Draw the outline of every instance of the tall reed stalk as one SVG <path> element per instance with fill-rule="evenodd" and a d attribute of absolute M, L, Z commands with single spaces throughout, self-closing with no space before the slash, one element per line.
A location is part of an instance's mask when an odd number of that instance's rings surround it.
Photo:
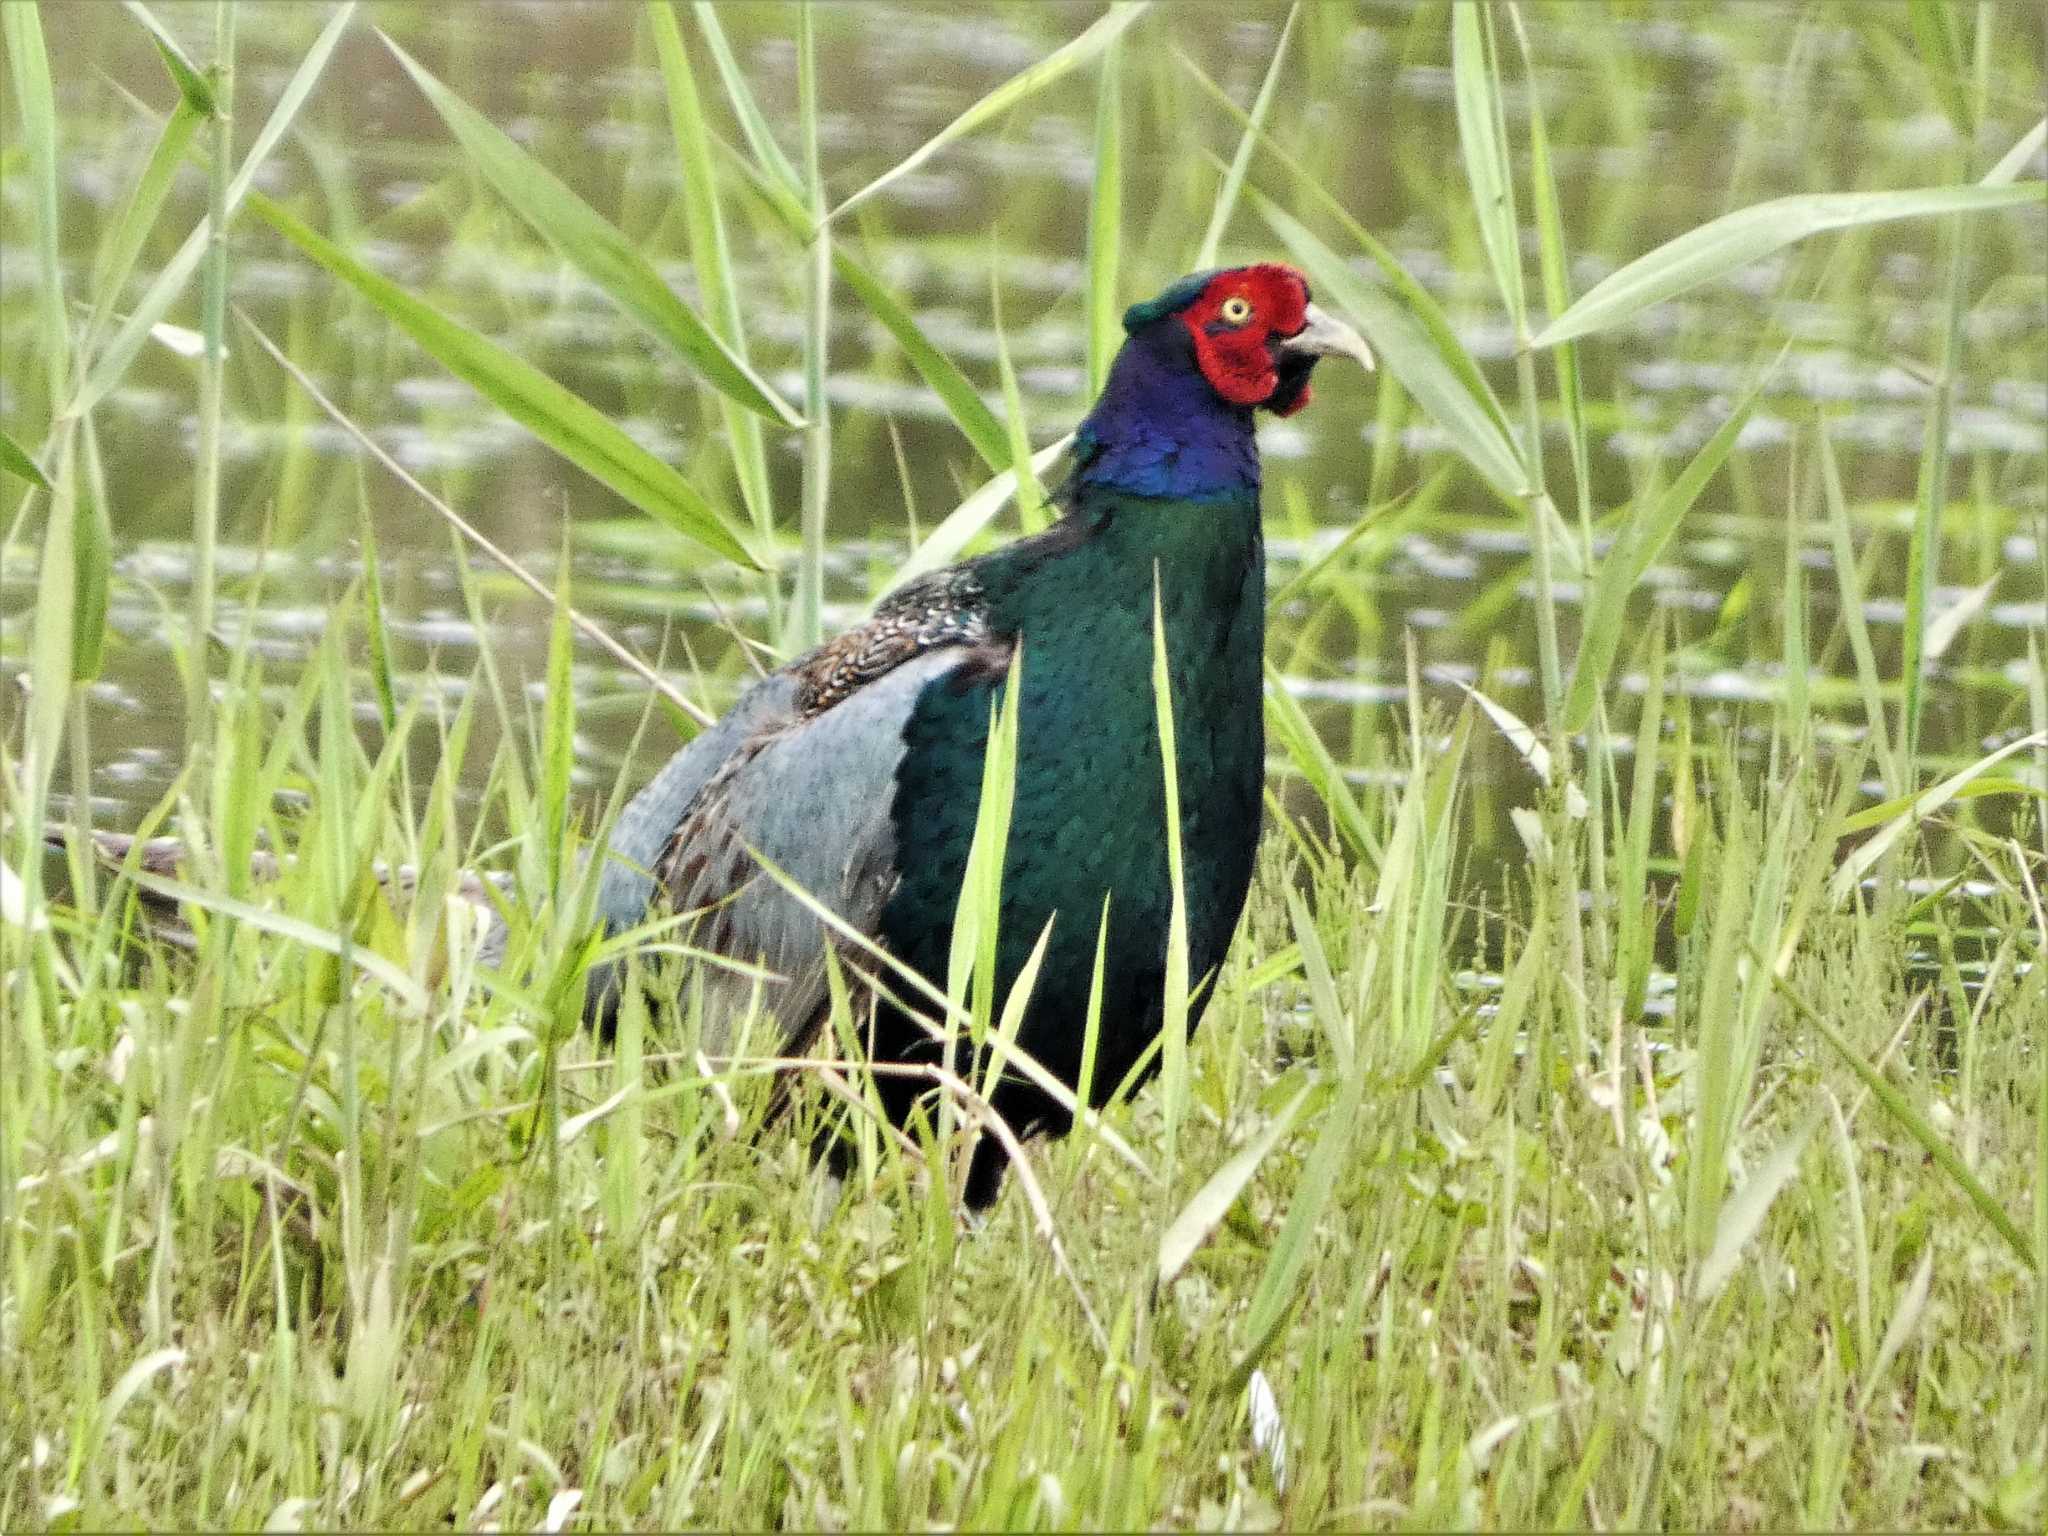
<path fill-rule="evenodd" d="M 1939 355 L 1929 407 L 1916 496 L 1916 515 L 1909 546 L 1901 670 L 1904 695 L 1900 736 L 1904 761 L 1911 763 L 1918 754 L 1925 694 L 1923 672 L 1930 596 L 1939 580 L 1943 514 L 1949 497 L 1950 440 L 1955 391 L 1965 343 L 1964 327 L 1973 222 L 1959 213 L 1947 221 L 1948 262 L 1944 284 L 1944 318 Z M 1943 97 L 1962 146 L 1957 156 L 1960 181 L 1971 173 L 1976 129 L 1983 119 L 1989 85 L 1990 42 L 1994 17 L 1993 0 L 1979 0 L 1975 8 L 1973 67 L 1968 92 L 1957 82 Z M 1938 8 L 1940 30 L 1948 33 L 1960 8 Z M 1948 56 L 1928 59 L 1930 71 L 1954 68 L 1953 48 Z"/>
<path fill-rule="evenodd" d="M 826 388 L 831 313 L 834 234 L 826 218 L 827 204 L 818 143 L 819 112 L 814 13 L 809 5 L 798 8 L 798 101 L 807 205 L 812 227 L 806 287 L 803 367 L 806 425 L 804 429 L 800 551 L 790 651 L 803 651 L 817 644 L 822 634 L 823 576 L 831 479 L 831 430 Z"/>
<path fill-rule="evenodd" d="M 209 125 L 208 232 L 202 271 L 202 352 L 198 410 L 198 440 L 194 479 L 193 536 L 186 686 L 186 735 L 188 760 L 203 766 L 211 738 L 210 654 L 216 595 L 216 553 L 220 505 L 220 434 L 223 405 L 225 319 L 229 268 L 228 219 L 232 159 L 236 0 L 216 0 L 214 15 L 214 53 L 209 77 L 214 111 Z"/>

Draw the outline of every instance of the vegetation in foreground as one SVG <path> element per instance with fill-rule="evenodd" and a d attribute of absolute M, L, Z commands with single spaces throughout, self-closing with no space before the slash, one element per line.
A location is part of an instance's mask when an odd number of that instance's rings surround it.
<path fill-rule="evenodd" d="M 701 1057 L 691 988 L 600 1044 L 575 1025 L 592 949 L 576 850 L 612 809 L 574 787 L 573 627 L 562 609 L 537 697 L 488 643 L 461 691 L 398 687 L 375 549 L 309 665 L 277 687 L 246 628 L 224 651 L 219 699 L 192 665 L 189 765 L 142 831 L 177 825 L 197 852 L 175 876 L 131 868 L 96 888 L 75 838 L 68 901 L 45 902 L 38 838 L 52 788 L 86 783 L 83 687 L 98 665 L 109 573 L 93 410 L 181 291 L 202 291 L 194 636 L 208 643 L 230 262 L 202 238 L 115 308 L 163 191 L 125 204 L 82 318 L 47 281 L 36 308 L 51 435 L 6 464 L 39 484 L 17 519 L 44 530 L 25 708 L 0 750 L 8 823 L 0 916 L 0 1243 L 0 1526 L 317 1525 L 1963 1525 L 2040 1529 L 2048 1496 L 2048 1060 L 2041 782 L 2048 695 L 2038 647 L 1996 750 L 1931 774 L 1917 751 L 1929 574 L 1956 517 L 1995 519 L 1990 493 L 1951 508 L 1940 402 L 1908 542 L 1906 655 L 1881 674 L 1857 601 L 1873 559 L 1837 561 L 1838 620 L 1808 637 L 1805 568 L 1784 560 L 1781 683 L 1769 702 L 1712 722 L 1675 685 L 1684 637 L 1623 634 L 1626 601 L 1719 466 L 1742 467 L 1740 404 L 1691 462 L 1651 474 L 1596 525 L 1572 350 L 1627 313 L 1571 295 L 1539 111 L 1505 113 L 1500 78 L 1515 11 L 1451 11 L 1475 244 L 1521 337 L 1512 423 L 1430 299 L 1287 162 L 1272 170 L 1258 97 L 1205 247 L 1240 201 L 1363 323 L 1393 376 L 1532 530 L 1542 708 L 1533 731 L 1502 709 L 1493 668 L 1454 715 L 1411 688 L 1360 777 L 1341 771 L 1284 690 L 1269 696 L 1271 740 L 1299 797 L 1272 798 L 1258 884 L 1201 1031 L 1151 1090 L 1028 1160 L 984 1226 L 956 1218 L 981 1085 L 949 1083 L 937 1121 L 906 1147 L 862 1112 L 859 1071 L 822 1056 L 795 1119 L 758 1136 L 777 1061 Z M 178 56 L 167 162 L 204 150 L 217 223 L 239 203 L 620 495 L 736 559 L 765 534 L 647 466 L 466 331 L 391 286 L 233 170 L 218 88 Z M 832 293 L 916 329 L 901 304 L 841 266 L 806 320 L 803 543 L 781 637 L 817 626 L 829 465 L 820 346 Z M 614 249 L 429 77 L 414 74 L 481 174 L 574 263 Z M 810 102 L 799 174 L 724 72 L 761 217 L 816 238 L 827 209 Z M 1906 209 L 1953 228 L 1944 375 L 1959 354 L 1970 220 L 2006 204 L 2035 137 Z M 26 175 L 55 208 L 55 124 L 31 8 L 4 9 Z M 693 332 L 680 341 L 726 408 L 738 505 L 778 397 Z M 1803 439 L 1788 534 L 1854 553 L 1827 431 Z M 1984 116 L 1991 8 L 1965 27 L 1919 8 L 1968 133 Z M 912 355 L 982 457 L 1030 490 L 1022 423 L 976 412 L 935 353 Z M 1528 859 L 1480 878 L 1459 833 L 1480 799 L 1509 799 Z M 672 11 L 650 12 L 683 159 L 709 154 Z M 509 873 L 507 963 L 480 968 L 462 871 Z M 1816 712 L 1813 656 L 1848 652 L 1862 716 L 1850 738 Z M 350 13 L 341 7 L 245 156 L 250 170 L 276 144 Z M 835 1197 L 808 1165 L 825 1115 L 853 1125 L 862 1155 Z M 1118 290 L 1114 201 L 1093 210 L 1090 326 Z M 1280 591 L 1336 606 L 1359 570 L 1335 558 Z M 1513 191 L 1535 206 L 1543 300 L 1524 290 Z M 142 895 L 178 904 L 189 946 L 145 943 Z M 1358 241 L 1389 285 L 1367 285 L 1296 216 Z M 958 1027 L 1000 1031 L 1006 1000 L 961 989 Z M 1085 50 L 1112 105 L 1121 10 Z M 1504 781 L 1473 766 L 1500 732 L 1526 764 Z M 1593 596 L 1560 632 L 1558 592 L 1576 576 Z M 965 540 L 995 512 L 996 497 L 941 525 Z M 259 846 L 294 855 L 270 882 L 249 875 Z"/>
<path fill-rule="evenodd" d="M 1553 876 L 1586 838 L 1557 795 L 1540 799 L 1535 874 L 1468 906 L 1448 854 L 1476 712 L 1422 725 L 1406 780 L 1357 799 L 1376 870 L 1296 823 L 1270 836 L 1248 920 L 1185 1073 L 1032 1160 L 983 1227 L 959 1227 L 964 1136 L 927 1156 L 875 1133 L 835 1205 L 808 1162 L 810 1124 L 858 1074 L 819 1063 L 797 1119 L 757 1136 L 769 1067 L 697 1058 L 688 1007 L 625 1011 L 616 1051 L 596 1047 L 563 984 L 588 954 L 549 918 L 546 848 L 521 853 L 539 914 L 519 986 L 482 977 L 439 920 L 465 848 L 444 809 L 477 704 L 444 723 L 401 719 L 445 746 L 419 818 L 390 751 L 361 755 L 336 661 L 300 691 L 315 728 L 277 731 L 266 762 L 255 705 L 228 712 L 256 786 L 325 776 L 290 870 L 265 905 L 194 895 L 195 953 L 121 958 L 135 884 L 31 937 L 62 1003 L 15 1053 L 31 1171 L 11 1193 L 8 1523 L 414 1526 L 579 1519 L 596 1526 L 1241 1525 L 2040 1525 L 2043 992 L 2038 853 L 1984 848 L 1974 905 L 2003 937 L 1980 976 L 1907 974 L 1922 925 L 1898 886 L 1844 912 L 1832 901 L 1834 792 L 1796 758 L 1758 793 L 1708 743 L 1679 801 L 1689 825 L 1669 1031 L 1649 1050 L 1602 955 L 1559 919 Z M 420 900 L 399 915 L 364 871 L 367 855 L 417 863 Z M 1498 995 L 1472 989 L 1460 969 L 1482 948 L 1503 957 Z M 493 779 L 520 796 L 525 755 L 507 748 Z"/>

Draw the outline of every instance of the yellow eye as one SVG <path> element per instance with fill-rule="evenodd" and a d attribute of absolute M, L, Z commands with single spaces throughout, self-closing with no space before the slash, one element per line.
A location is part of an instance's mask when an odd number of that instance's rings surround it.
<path fill-rule="evenodd" d="M 1226 322 L 1233 325 L 1240 325 L 1250 319 L 1253 309 L 1251 302 L 1243 295 L 1234 295 L 1225 299 L 1219 308 L 1219 315 Z"/>

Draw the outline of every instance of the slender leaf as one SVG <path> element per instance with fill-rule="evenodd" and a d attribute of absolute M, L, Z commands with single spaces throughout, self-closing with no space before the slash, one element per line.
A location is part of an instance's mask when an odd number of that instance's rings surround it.
<path fill-rule="evenodd" d="M 804 158 L 806 215 L 812 227 L 806 272 L 802 367 L 805 413 L 808 419 L 803 441 L 800 525 L 801 550 L 795 583 L 795 598 L 785 635 L 786 650 L 803 651 L 817 645 L 822 635 L 823 575 L 830 504 L 832 422 L 827 391 L 830 340 L 833 233 L 824 220 L 825 194 L 819 134 L 820 117 L 814 8 L 798 8 L 797 95 Z"/>
<path fill-rule="evenodd" d="M 838 276 L 896 341 L 926 383 L 937 394 L 954 422 L 992 470 L 1000 471 L 1012 467 L 1011 445 L 1007 432 L 970 381 L 946 353 L 929 341 L 906 307 L 842 247 L 834 247 L 834 265 Z"/>
<path fill-rule="evenodd" d="M 591 280 L 619 309 L 690 362 L 705 382 L 740 404 L 791 427 L 803 426 L 803 419 L 687 305 L 679 299 L 625 234 L 593 209 L 555 175 L 413 59 L 381 30 L 379 37 L 403 65 L 460 142 L 473 163 L 506 202 L 567 261 Z"/>
<path fill-rule="evenodd" d="M 1547 786 L 1551 783 L 1552 774 L 1550 753 L 1532 728 L 1511 711 L 1472 686 L 1459 681 L 1459 685 L 1498 728 L 1543 784 Z"/>
<path fill-rule="evenodd" d="M 1348 1152 L 1361 1111 L 1366 1074 L 1360 1065 L 1343 1078 L 1337 1096 L 1325 1115 L 1280 1230 L 1268 1251 L 1266 1264 L 1249 1302 L 1245 1327 L 1247 1344 L 1235 1362 L 1230 1380 L 1234 1387 L 1242 1385 L 1272 1345 L 1286 1319 L 1301 1298 L 1298 1286 L 1317 1228 L 1329 1202 Z"/>
<path fill-rule="evenodd" d="M 1220 243 L 1238 201 L 1248 166 L 1270 108 L 1300 9 L 1300 0 L 1290 7 L 1261 86 L 1255 98 L 1237 148 L 1218 193 L 1194 266 L 1199 270 L 1215 266 Z"/>
<path fill-rule="evenodd" d="M 680 474 L 645 450 L 593 407 L 501 346 L 461 326 L 359 262 L 262 194 L 250 193 L 249 206 L 320 265 L 361 292 L 442 365 L 493 402 L 558 453 L 647 514 L 720 555 L 752 567 L 759 567 L 740 535 Z"/>
<path fill-rule="evenodd" d="M 61 398 L 70 357 L 60 246 L 58 195 L 57 126 L 53 85 L 37 6 L 8 5 L 0 9 L 0 36 L 4 36 L 17 103 L 34 206 L 38 277 L 36 289 L 41 358 L 48 379 L 52 412 Z"/>
<path fill-rule="evenodd" d="M 26 451 L 4 432 L 0 432 L 0 468 L 46 491 L 51 490 L 51 483 Z"/>
<path fill-rule="evenodd" d="M 2030 1270 L 2037 1266 L 2033 1249 L 2006 1211 L 1949 1144 L 1882 1073 L 1868 1061 L 1782 977 L 1771 972 L 1773 983 L 1806 1023 L 1820 1033 L 1889 1113 L 1905 1128 Z M 1768 971 L 1768 962 L 1752 952 L 1752 960 Z"/>
<path fill-rule="evenodd" d="M 1694 1288 L 1695 1298 L 1703 1302 L 1714 1297 L 1732 1274 L 1743 1250 L 1755 1235 L 1775 1198 L 1798 1172 L 1800 1157 L 1820 1119 L 1818 1111 L 1809 1114 L 1798 1129 L 1764 1157 L 1741 1187 L 1731 1195 L 1722 1208 L 1713 1245 L 1699 1267 Z"/>
<path fill-rule="evenodd" d="M 1177 1169 L 1178 1133 L 1188 1100 L 1189 940 L 1177 744 L 1162 596 L 1163 573 L 1155 562 L 1153 573 L 1153 627 L 1154 650 L 1152 676 L 1164 793 L 1164 827 L 1171 900 L 1166 941 L 1161 1030 L 1164 1119 L 1163 1176 L 1170 1188 Z"/>
<path fill-rule="evenodd" d="M 1268 663 L 1265 669 L 1265 705 L 1267 721 L 1281 747 L 1326 806 L 1337 829 L 1358 854 L 1377 860 L 1381 853 L 1379 841 L 1344 778 L 1343 771 L 1296 700 L 1287 691 L 1284 677 Z"/>
<path fill-rule="evenodd" d="M 417 1014 L 427 1010 L 427 997 L 417 981 L 369 947 L 354 943 L 350 937 L 270 907 L 239 900 L 171 878 L 138 872 L 133 876 L 138 887 L 166 899 L 225 915 L 321 952 L 341 957 L 381 983 Z"/>
<path fill-rule="evenodd" d="M 212 116 L 217 109 L 212 86 L 192 62 L 173 35 L 140 0 L 125 0 L 125 8 L 149 31 L 160 58 L 180 94 L 182 102 L 201 118 Z"/>
<path fill-rule="evenodd" d="M 834 221 L 926 162 L 946 147 L 1098 55 L 1145 11 L 1151 0 L 1114 0 L 1107 12 L 1078 36 L 985 95 L 898 164 L 840 203 L 827 217 Z"/>
<path fill-rule="evenodd" d="M 1254 193 L 1263 214 L 1332 308 L 1342 311 L 1361 328 L 1377 357 L 1443 430 L 1472 466 L 1505 497 L 1520 497 L 1527 489 L 1527 474 L 1520 451 L 1487 401 L 1473 391 L 1435 337 L 1400 302 L 1367 283 L 1302 224 L 1268 200 Z"/>
<path fill-rule="evenodd" d="M 1627 601 L 1639 580 L 1673 538 L 1686 512 L 1731 452 L 1758 399 L 1763 384 L 1760 378 L 1679 476 L 1649 508 L 1630 519 L 1600 568 L 1585 620 L 1565 711 L 1565 728 L 1573 733 L 1583 728 L 1606 681 L 1619 643 Z"/>
<path fill-rule="evenodd" d="M 93 308 L 84 333 L 84 355 L 92 355 L 112 313 L 117 296 L 125 287 L 144 240 L 154 227 L 174 183 L 175 174 L 203 117 L 182 99 L 165 124 L 146 166 L 96 261 L 92 280 Z M 150 333 L 161 339 L 162 324 Z"/>
<path fill-rule="evenodd" d="M 1830 515 L 1830 536 L 1841 599 L 1839 610 L 1849 639 L 1870 734 L 1886 786 L 1894 794 L 1902 792 L 1905 780 L 1902 768 L 1894 756 L 1882 700 L 1881 681 L 1865 617 L 1862 584 L 1856 564 L 1846 502 L 1829 433 L 1824 423 L 1817 436 L 1823 489 Z"/>
<path fill-rule="evenodd" d="M 1159 1243 L 1157 1285 L 1168 1286 L 1218 1226 L 1269 1154 L 1293 1127 L 1315 1086 L 1306 1084 L 1256 1135 L 1215 1171 L 1162 1233 Z"/>
<path fill-rule="evenodd" d="M 1963 47 L 1957 31 L 1957 6 L 1953 0 L 1908 0 L 1907 9 L 1911 29 L 1934 95 L 1958 136 L 1966 140 L 1973 136 L 1972 118 L 1964 71 Z"/>
<path fill-rule="evenodd" d="M 703 297 L 707 320 L 743 365 L 749 362 L 744 318 L 734 277 L 711 153 L 713 137 L 706 123 L 694 75 L 671 0 L 647 0 L 647 12 L 663 79 L 682 182 L 681 198 L 693 271 Z M 766 532 L 774 524 L 770 487 L 760 419 L 723 394 L 719 402 L 730 444 L 735 476 L 757 529 Z"/>
<path fill-rule="evenodd" d="M 2020 172 L 2042 149 L 2048 141 L 2048 118 L 2044 118 L 2018 140 L 2014 145 L 1979 182 L 1979 186 L 1990 187 L 2009 185 L 2016 181 Z"/>
<path fill-rule="evenodd" d="M 805 183 L 779 145 L 740 68 L 718 20 L 716 7 L 707 0 L 697 0 L 694 10 L 735 113 L 760 170 L 794 194 L 801 194 Z"/>
<path fill-rule="evenodd" d="M 92 408 L 118 382 L 148 336 L 183 291 L 206 250 L 210 237 L 209 222 L 203 220 L 159 273 L 142 298 L 98 356 L 91 360 L 90 372 L 70 402 L 69 412 L 78 415 Z M 225 208 L 230 217 L 239 207 L 254 180 L 310 95 L 356 7 L 357 0 L 347 0 L 334 13 L 292 75 L 226 191 Z"/>
<path fill-rule="evenodd" d="M 1875 835 L 1858 846 L 1837 869 L 1830 886 L 1831 897 L 1838 903 L 1846 901 L 1877 862 L 1912 829 L 1956 798 L 1966 786 L 2015 753 L 2033 747 L 2048 745 L 2048 732 L 2038 732 L 2007 743 L 1917 795 Z"/>
<path fill-rule="evenodd" d="M 1028 533 L 1040 531 L 1047 522 L 1045 491 L 1030 466 L 1031 452 L 1021 391 L 1011 356 L 1002 314 L 1000 273 L 1002 266 L 1001 250 L 992 240 L 990 265 L 991 285 L 991 322 L 996 341 L 998 370 L 1004 403 L 1008 462 L 1016 478 L 1016 499 L 1021 527 Z"/>
<path fill-rule="evenodd" d="M 71 680 L 75 683 L 91 682 L 100 676 L 106 634 L 113 560 L 110 516 L 91 473 L 76 487 L 72 512 L 74 524 L 72 559 L 74 593 L 72 617 L 73 656 Z M 96 469 L 96 458 L 88 461 Z"/>
<path fill-rule="evenodd" d="M 891 589 L 898 588 L 953 562 L 970 541 L 985 528 L 1016 492 L 1017 476 L 1007 468 L 975 491 L 939 523 L 897 571 Z M 1035 452 L 1030 461 L 1033 472 L 1041 474 L 1071 445 L 1071 434 Z"/>
<path fill-rule="evenodd" d="M 1891 191 L 1803 194 L 1770 200 L 1717 218 L 1638 258 L 1599 283 L 1534 338 L 1534 346 L 1544 347 L 1610 328 L 1660 302 L 1701 283 L 1711 281 L 1811 235 L 1905 218 L 1995 211 L 2042 201 L 2044 183 L 2033 181 L 2013 186 L 1953 186 Z"/>
<path fill-rule="evenodd" d="M 1899 1301 L 1875 1357 L 1866 1374 L 1857 1402 L 1858 1418 L 1866 1416 L 1871 1399 L 1892 1363 L 1911 1338 L 1924 1312 L 1930 1294 L 1936 1254 L 1930 1243 Z"/>
<path fill-rule="evenodd" d="M 1478 0 L 1455 0 L 1452 18 L 1453 85 L 1460 145 L 1483 244 L 1508 313 L 1520 332 L 1526 311 L 1517 220 L 1499 99 L 1499 73 L 1490 49 Z"/>
<path fill-rule="evenodd" d="M 1088 392 L 1091 398 L 1100 392 L 1123 336 L 1117 302 L 1121 239 L 1122 189 L 1122 120 L 1121 89 L 1123 42 L 1114 38 L 1103 54 L 1096 112 L 1092 188 L 1087 243 L 1088 290 L 1086 299 Z"/>
<path fill-rule="evenodd" d="M 1999 584 L 2000 576 L 1996 574 L 1977 586 L 1966 590 L 1956 601 L 1928 621 L 1924 633 L 1922 656 L 1929 661 L 1937 660 L 1944 656 L 1960 633 L 1981 613 Z"/>
<path fill-rule="evenodd" d="M 1565 312 L 1570 306 L 1569 268 L 1563 233 L 1563 220 L 1553 168 L 1536 66 L 1518 5 L 1507 8 L 1523 56 L 1531 166 L 1530 177 L 1538 237 L 1540 273 L 1546 313 L 1553 318 Z M 1591 561 L 1591 470 L 1582 382 L 1575 345 L 1566 342 L 1556 347 L 1553 358 L 1575 484 L 1580 541 L 1561 545 L 1583 570 Z"/>
<path fill-rule="evenodd" d="M 1842 818 L 1836 828 L 1837 836 L 1847 836 L 1879 827 L 1910 810 L 1917 796 L 1901 794 Z M 2021 779 L 1986 774 L 1956 788 L 1951 794 L 1950 801 L 1964 801 L 2003 795 L 2031 795 L 2039 792 L 2034 786 Z"/>
<path fill-rule="evenodd" d="M 569 847 L 576 716 L 572 672 L 574 645 L 569 615 L 572 610 L 572 564 L 568 529 L 564 528 L 558 566 L 546 667 L 546 687 L 540 739 L 540 819 L 549 891 L 562 890 Z"/>
<path fill-rule="evenodd" d="M 76 649 L 74 622 L 76 597 L 77 521 L 76 423 L 59 423 L 52 472 L 52 488 L 38 572 L 30 636 L 30 687 L 25 716 L 23 778 L 29 788 L 26 836 L 37 836 L 49 774 L 58 756 Z M 28 865 L 31 882 L 38 879 L 40 865 Z"/>

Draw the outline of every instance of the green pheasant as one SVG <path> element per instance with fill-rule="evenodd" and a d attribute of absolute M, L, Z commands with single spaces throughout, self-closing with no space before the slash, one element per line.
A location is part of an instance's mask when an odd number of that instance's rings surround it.
<path fill-rule="evenodd" d="M 1049 530 L 899 589 L 869 619 L 763 680 L 673 758 L 626 808 L 611 838 L 599 907 L 615 932 L 662 908 L 700 914 L 692 943 L 775 972 L 765 998 L 783 1049 L 803 1049 L 826 1015 L 825 926 L 756 864 L 757 852 L 897 959 L 944 985 L 955 912 L 974 830 L 993 705 L 1022 650 L 1014 804 L 1001 885 L 997 994 L 1004 997 L 1049 921 L 1050 937 L 1016 1042 L 1065 1084 L 1077 1084 L 1099 930 L 1107 918 L 1103 995 L 1091 1097 L 1099 1103 L 1124 1080 L 1162 1028 L 1171 890 L 1153 672 L 1156 579 L 1175 719 L 1190 977 L 1198 981 L 1222 962 L 1248 891 L 1261 819 L 1264 566 L 1255 411 L 1290 414 L 1307 403 L 1314 364 L 1332 354 L 1373 362 L 1359 333 L 1315 308 L 1303 277 L 1282 265 L 1194 274 L 1125 314 L 1126 337 L 1100 397 L 1075 434 L 1071 471 L 1054 497 L 1064 514 Z M 873 1061 L 937 1063 L 943 1048 L 926 1026 L 877 997 L 863 1022 Z M 1009 1074 L 993 1104 L 1019 1132 L 1063 1132 L 1069 1117 L 1042 1090 Z M 720 1029 L 755 984 L 707 969 L 707 1028 Z M 1005 1162 L 985 1141 L 968 1175 L 969 1205 L 993 1200 Z M 900 1074 L 877 1079 L 882 1102 L 901 1121 L 927 1083 Z M 608 1024 L 622 983 L 606 973 L 593 978 L 590 1013 Z"/>

